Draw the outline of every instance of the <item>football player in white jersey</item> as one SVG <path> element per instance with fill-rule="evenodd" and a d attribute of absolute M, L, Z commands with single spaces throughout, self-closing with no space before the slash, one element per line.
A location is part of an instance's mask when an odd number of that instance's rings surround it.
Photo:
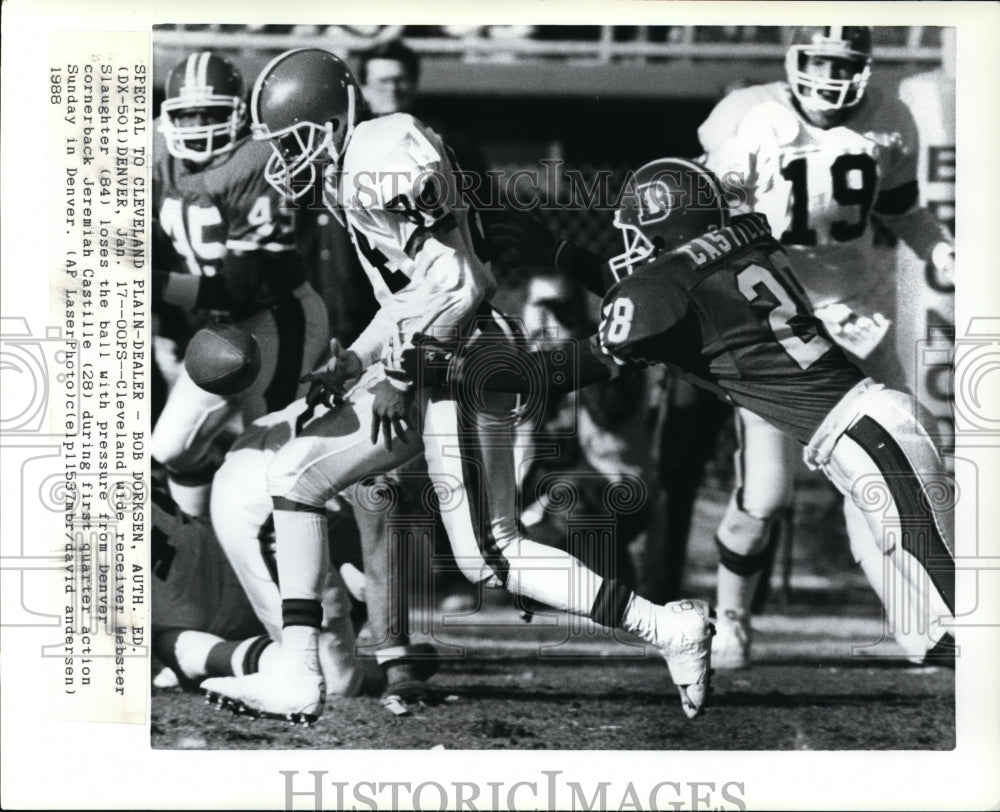
<path fill-rule="evenodd" d="M 570 556 L 520 535 L 515 491 L 513 398 L 470 395 L 470 403 L 453 400 L 445 389 L 419 390 L 403 371 L 402 356 L 415 333 L 451 331 L 455 337 L 511 333 L 508 324 L 488 303 L 496 287 L 475 213 L 463 202 L 459 174 L 438 135 L 407 113 L 371 118 L 356 80 L 341 59 L 319 49 L 298 49 L 277 56 L 258 76 L 250 105 L 254 135 L 275 147 L 267 177 L 290 197 L 319 200 L 347 225 L 380 305 L 378 314 L 349 349 L 335 347 L 329 362 L 312 376 L 329 392 L 344 394 L 351 408 L 333 408 L 280 449 L 268 470 L 268 488 L 273 500 L 283 621 L 282 669 L 278 673 L 209 680 L 203 686 L 208 694 L 242 705 L 256 714 L 309 721 L 322 713 L 324 686 L 317 659 L 326 523 L 323 506 L 328 498 L 365 476 L 391 470 L 423 450 L 456 561 L 471 582 L 504 588 L 554 607 L 635 633 L 662 652 L 688 718 L 699 714 L 707 693 L 712 629 L 707 604 L 697 600 L 654 606 L 617 581 L 602 579 Z"/>
<path fill-rule="evenodd" d="M 918 202 L 917 131 L 910 111 L 899 99 L 868 86 L 872 63 L 872 31 L 866 27 L 833 26 L 797 29 L 786 57 L 787 81 L 738 89 L 722 99 L 698 131 L 707 164 L 729 189 L 735 212 L 764 212 L 774 234 L 789 252 L 795 272 L 830 334 L 867 374 L 895 388 L 905 388 L 904 374 L 895 353 L 891 319 L 906 318 L 906 300 L 895 313 L 895 259 L 873 247 L 873 220 L 903 239 L 923 259 L 947 274 L 953 270 L 954 250 L 951 234 Z M 756 415 L 739 408 L 737 418 L 741 450 L 736 454 L 737 486 L 717 534 L 720 561 L 718 579 L 719 633 L 713 644 L 715 666 L 725 668 L 741 667 L 749 662 L 750 604 L 765 562 L 771 522 L 777 513 L 791 502 L 799 455 L 795 445 Z M 849 499 L 845 505 L 853 554 L 880 595 L 887 570 L 879 552 L 871 547 L 869 534 L 852 531 L 864 525 Z M 907 616 L 908 607 L 899 606 L 895 616 Z"/>

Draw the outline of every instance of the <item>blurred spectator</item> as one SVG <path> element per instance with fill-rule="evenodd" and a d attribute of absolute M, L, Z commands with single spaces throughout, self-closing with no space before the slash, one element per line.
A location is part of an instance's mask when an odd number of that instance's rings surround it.
<path fill-rule="evenodd" d="M 486 189 L 489 181 L 487 160 L 477 142 L 457 131 L 451 124 L 422 114 L 418 99 L 421 69 L 419 56 L 399 39 L 378 44 L 362 53 L 358 58 L 357 76 L 366 100 L 374 113 L 379 116 L 400 112 L 412 114 L 436 131 L 453 151 L 457 162 L 464 172 L 476 174 L 480 184 L 479 200 L 488 200 Z"/>
<path fill-rule="evenodd" d="M 419 56 L 398 39 L 375 46 L 362 54 L 358 65 L 357 76 L 366 100 L 375 115 L 380 116 L 398 112 L 412 113 L 415 104 L 420 72 Z"/>

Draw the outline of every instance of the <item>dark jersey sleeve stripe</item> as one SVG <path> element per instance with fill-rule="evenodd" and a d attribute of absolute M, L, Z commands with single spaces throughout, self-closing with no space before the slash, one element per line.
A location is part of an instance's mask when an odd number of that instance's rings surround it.
<path fill-rule="evenodd" d="M 876 199 L 873 209 L 876 214 L 893 215 L 903 214 L 913 207 L 919 200 L 918 182 L 914 180 L 893 189 L 881 191 Z"/>

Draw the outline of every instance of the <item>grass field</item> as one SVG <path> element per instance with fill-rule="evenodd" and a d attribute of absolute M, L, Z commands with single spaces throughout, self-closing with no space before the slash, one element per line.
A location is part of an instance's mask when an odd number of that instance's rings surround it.
<path fill-rule="evenodd" d="M 849 557 L 838 501 L 827 490 L 806 490 L 796 512 L 796 543 L 789 556 L 792 577 L 785 592 L 775 575 L 769 611 L 755 619 L 754 668 L 716 674 L 710 708 L 696 721 L 685 720 L 662 658 L 586 623 L 543 615 L 526 625 L 512 604 L 491 592 L 481 611 L 471 616 L 438 616 L 412 640 L 432 642 L 447 656 L 433 682 L 443 701 L 406 717 L 392 717 L 375 698 L 329 699 L 324 716 L 310 729 L 236 716 L 207 705 L 199 694 L 152 689 L 152 746 L 167 749 L 423 749 L 439 747 L 450 749 L 837 750 L 953 749 L 955 742 L 954 671 L 938 668 L 919 668 L 900 660 L 894 643 L 883 639 L 880 606 Z M 715 553 L 710 540 L 725 503 L 726 494 L 708 492 L 699 497 L 689 552 L 685 594 L 711 599 Z"/>
<path fill-rule="evenodd" d="M 757 663 L 751 670 L 716 673 L 711 706 L 699 720 L 686 721 L 659 655 L 639 655 L 601 631 L 565 637 L 565 625 L 527 629 L 516 645 L 480 629 L 438 635 L 438 644 L 466 646 L 464 656 L 447 661 L 432 681 L 442 697 L 440 704 L 419 709 L 411 717 L 393 717 L 374 698 L 330 699 L 324 716 L 310 729 L 279 722 L 238 717 L 205 704 L 201 696 L 176 689 L 153 689 L 152 742 L 154 748 L 375 749 L 448 748 L 727 750 L 951 749 L 955 743 L 954 673 L 947 669 L 913 667 L 893 657 L 852 656 L 851 647 L 878 638 L 878 620 L 816 615 L 809 617 L 765 616 L 758 625 Z M 892 645 L 879 648 L 890 655 Z"/>

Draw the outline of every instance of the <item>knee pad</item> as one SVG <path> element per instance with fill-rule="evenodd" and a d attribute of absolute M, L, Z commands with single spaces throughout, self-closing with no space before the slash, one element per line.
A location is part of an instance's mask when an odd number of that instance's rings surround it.
<path fill-rule="evenodd" d="M 720 550 L 724 549 L 733 556 L 752 557 L 767 550 L 772 520 L 772 516 L 755 516 L 742 508 L 738 493 L 733 495 L 717 531 L 716 537 Z"/>
<path fill-rule="evenodd" d="M 312 448 L 308 440 L 293 439 L 280 449 L 269 464 L 266 473 L 267 491 L 273 497 L 319 509 L 323 507 L 328 499 L 337 492 L 319 470 L 320 466 L 306 462 Z"/>

